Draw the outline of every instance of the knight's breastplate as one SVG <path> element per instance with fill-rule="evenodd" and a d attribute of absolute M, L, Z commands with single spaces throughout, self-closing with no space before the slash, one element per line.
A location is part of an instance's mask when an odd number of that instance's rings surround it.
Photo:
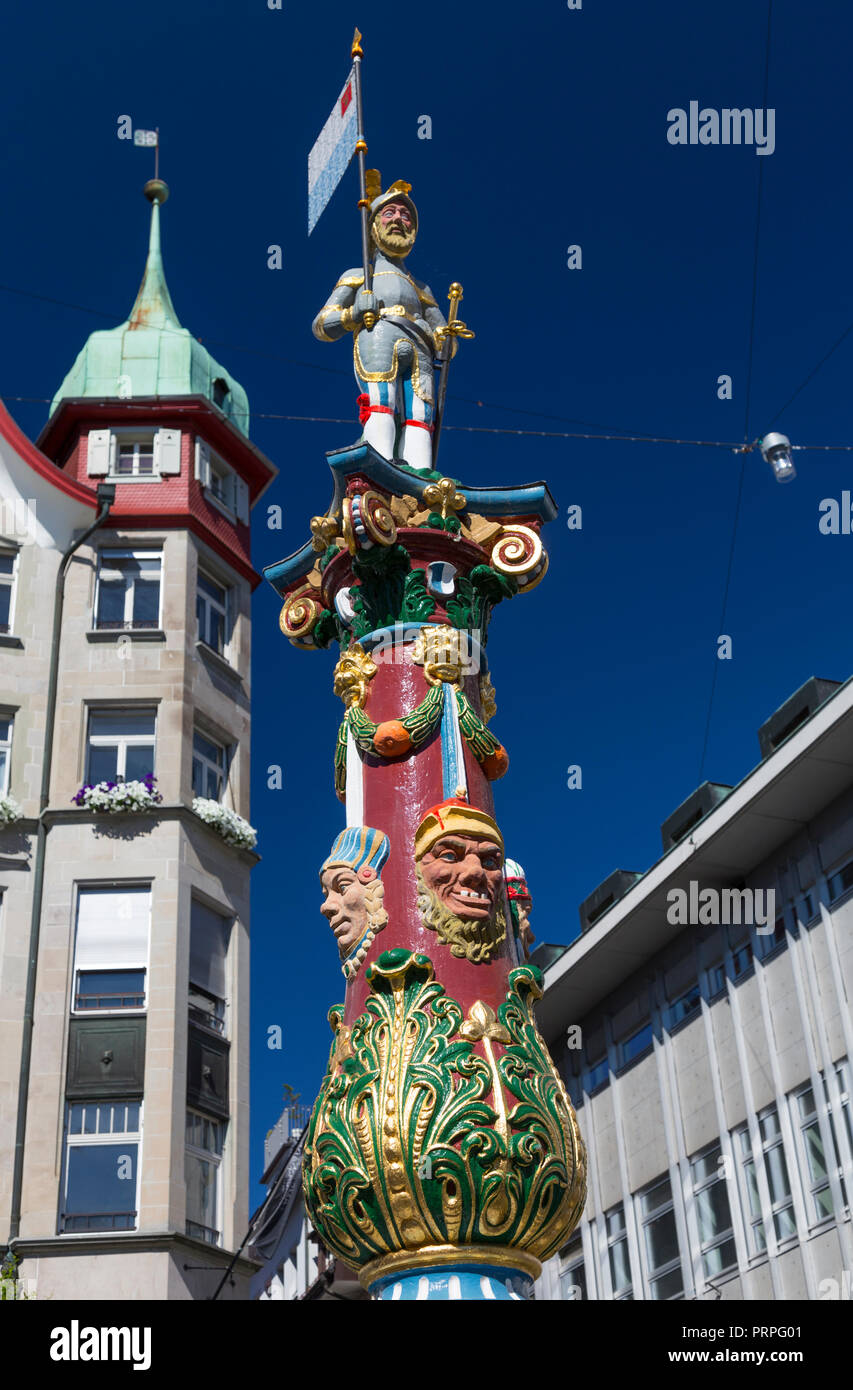
<path fill-rule="evenodd" d="M 395 271 L 379 269 L 374 275 L 373 288 L 382 308 L 384 308 L 383 318 L 401 317 L 405 316 L 411 319 L 419 319 L 423 313 L 416 289 L 407 278 Z"/>

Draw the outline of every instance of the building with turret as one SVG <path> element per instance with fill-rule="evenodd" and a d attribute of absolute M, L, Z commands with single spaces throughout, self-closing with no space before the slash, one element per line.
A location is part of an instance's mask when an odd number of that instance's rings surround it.
<path fill-rule="evenodd" d="M 130 316 L 120 327 L 91 334 L 53 400 L 49 420 L 34 446 L 0 408 L 0 990 L 0 1238 L 41 1298 L 140 1299 L 210 1298 L 248 1225 L 249 887 L 254 862 L 249 803 L 251 594 L 259 581 L 250 554 L 250 511 L 277 472 L 250 440 L 246 392 L 179 322 L 167 287 L 160 246 L 160 212 L 169 190 L 154 179 L 144 189 L 151 204 L 150 241 L 143 279 Z M 252 1264 L 241 1258 L 218 1296 L 246 1297 Z"/>

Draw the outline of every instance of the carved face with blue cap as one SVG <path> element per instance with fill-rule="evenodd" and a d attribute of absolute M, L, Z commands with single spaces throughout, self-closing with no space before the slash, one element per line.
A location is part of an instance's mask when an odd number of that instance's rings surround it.
<path fill-rule="evenodd" d="M 347 978 L 357 973 L 377 932 L 386 925 L 389 916 L 382 906 L 384 890 L 380 875 L 390 851 L 389 839 L 382 832 L 369 827 L 360 826 L 347 828 L 339 834 L 320 870 L 324 899 L 320 909 L 332 928 Z"/>

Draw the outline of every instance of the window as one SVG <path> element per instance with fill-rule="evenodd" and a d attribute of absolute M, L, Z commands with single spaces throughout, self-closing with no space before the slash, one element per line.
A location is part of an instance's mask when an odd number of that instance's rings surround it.
<path fill-rule="evenodd" d="M 196 730 L 194 734 L 193 751 L 193 789 L 196 796 L 220 801 L 225 787 L 226 779 L 226 752 L 223 746 Z"/>
<path fill-rule="evenodd" d="M 805 893 L 801 901 L 800 918 L 801 922 L 808 922 L 814 917 L 815 913 L 814 899 L 811 893 Z"/>
<path fill-rule="evenodd" d="M 13 606 L 17 556 L 17 550 L 0 550 L 0 634 L 8 634 L 12 632 Z"/>
<path fill-rule="evenodd" d="M 138 1009 L 145 1007 L 145 989 L 151 909 L 150 887 L 112 888 L 81 888 L 78 893 L 75 947 L 73 1009 L 80 1012 Z"/>
<path fill-rule="evenodd" d="M 714 998 L 725 990 L 726 980 L 725 969 L 723 963 L 719 962 L 708 967 L 707 973 L 709 998 Z"/>
<path fill-rule="evenodd" d="M 848 1200 L 845 1181 L 840 1161 L 835 1117 L 832 1111 L 826 1079 L 821 1074 L 822 1094 L 832 1151 L 828 1155 L 820 1127 L 815 1095 L 811 1085 L 801 1089 L 795 1097 L 806 1188 L 809 1194 L 807 1201 L 810 1224 L 821 1222 L 835 1214 L 829 1175 L 833 1166 L 840 1181 L 842 1197 L 846 1208 Z M 842 1093 L 842 1107 L 849 1133 L 850 1129 L 849 1103 L 842 1069 L 837 1069 Z"/>
<path fill-rule="evenodd" d="M 228 590 L 199 570 L 196 605 L 199 639 L 218 653 L 224 656 L 228 638 Z"/>
<path fill-rule="evenodd" d="M 247 483 L 222 459 L 214 453 L 205 441 L 197 438 L 195 449 L 195 477 L 209 497 L 244 524 L 249 523 L 249 491 Z"/>
<path fill-rule="evenodd" d="M 559 1253 L 560 1263 L 559 1281 L 561 1298 L 565 1300 L 587 1300 L 587 1286 L 583 1253 L 582 1240 L 578 1237 L 565 1246 Z"/>
<path fill-rule="evenodd" d="M 93 1010 L 138 1008 L 144 1006 L 145 996 L 145 970 L 127 971 L 78 971 L 74 1007 L 78 1011 Z"/>
<path fill-rule="evenodd" d="M 850 889 L 853 885 L 853 859 L 837 872 L 830 876 L 828 880 L 830 902 L 835 901 Z"/>
<path fill-rule="evenodd" d="M 225 1033 L 226 967 L 231 920 L 193 899 L 191 907 L 189 989 L 189 1019 L 221 1034 Z"/>
<path fill-rule="evenodd" d="M 585 1089 L 590 1095 L 607 1083 L 609 1076 L 609 1065 L 606 1057 L 588 1069 L 587 1073 Z"/>
<path fill-rule="evenodd" d="M 101 781 L 140 780 L 153 773 L 155 742 L 155 712 L 151 710 L 122 709 L 93 710 L 89 714 L 87 781 L 93 785 Z"/>
<path fill-rule="evenodd" d="M 733 952 L 732 963 L 732 976 L 734 980 L 738 980 L 751 970 L 753 965 L 753 953 L 751 944 L 747 942 Z"/>
<path fill-rule="evenodd" d="M 99 560 L 95 608 L 95 630 L 133 630 L 158 629 L 160 625 L 160 602 L 162 555 L 158 552 L 119 550 L 101 551 Z"/>
<path fill-rule="evenodd" d="M 620 1047 L 621 1065 L 626 1065 L 648 1050 L 652 1046 L 653 1036 L 652 1025 L 649 1023 L 621 1043 Z"/>
<path fill-rule="evenodd" d="M 9 789 L 13 720 L 11 716 L 0 713 L 0 795 L 6 794 Z"/>
<path fill-rule="evenodd" d="M 671 1004 L 669 1023 L 673 1027 L 696 1014 L 701 1008 L 701 992 L 699 986 L 695 985 Z"/>
<path fill-rule="evenodd" d="M 640 1195 L 640 1211 L 642 1220 L 650 1297 L 654 1300 L 663 1301 L 680 1296 L 684 1292 L 677 1233 L 670 1181 L 666 1176 L 659 1180 Z"/>
<path fill-rule="evenodd" d="M 114 475 L 119 478 L 140 477 L 150 477 L 154 475 L 154 433 L 150 432 L 134 437 L 122 433 L 117 436 L 113 470 Z"/>
<path fill-rule="evenodd" d="M 630 1261 L 625 1222 L 624 1207 L 620 1204 L 605 1215 L 608 1250 L 608 1257 L 613 1297 L 617 1299 L 633 1299 L 633 1286 L 630 1267 Z"/>
<path fill-rule="evenodd" d="M 780 916 L 776 920 L 772 933 L 756 934 L 757 952 L 762 959 L 777 950 L 786 943 L 786 930 L 784 916 Z"/>
<path fill-rule="evenodd" d="M 215 405 L 224 410 L 229 392 L 228 384 L 221 378 L 217 378 L 213 384 L 213 401 Z"/>
<path fill-rule="evenodd" d="M 711 1278 L 736 1265 L 737 1259 L 726 1179 L 720 1164 L 721 1148 L 718 1143 L 690 1161 L 703 1271 L 706 1278 Z"/>
<path fill-rule="evenodd" d="M 225 1122 L 208 1118 L 188 1109 L 186 1116 L 186 1129 L 185 1180 L 187 1197 L 186 1214 L 186 1233 L 214 1245 L 222 1244 L 221 1219 L 221 1163 L 224 1144 Z"/>
<path fill-rule="evenodd" d="M 772 1219 L 777 1241 L 784 1242 L 797 1234 L 788 1172 L 779 1120 L 775 1104 L 760 1111 L 757 1117 L 761 1149 L 758 1161 L 763 1164 L 768 1185 Z M 741 1189 L 750 1226 L 750 1254 L 762 1254 L 767 1248 L 766 1230 L 761 1207 L 755 1161 L 748 1126 L 743 1125 L 733 1132 L 740 1159 Z"/>
<path fill-rule="evenodd" d="M 66 1149 L 60 1230 L 66 1232 L 134 1230 L 137 1216 L 138 1163 L 142 1107 L 140 1101 L 88 1102 L 68 1105 L 66 1124 Z"/>

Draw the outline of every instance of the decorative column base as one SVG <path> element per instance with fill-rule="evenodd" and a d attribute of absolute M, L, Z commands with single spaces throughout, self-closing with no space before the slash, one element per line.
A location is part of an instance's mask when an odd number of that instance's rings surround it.
<path fill-rule="evenodd" d="M 526 1301 L 532 1296 L 533 1285 L 541 1270 L 540 1262 L 510 1249 L 469 1247 L 435 1246 L 420 1249 L 416 1257 L 417 1263 L 413 1268 L 412 1255 L 400 1252 L 372 1262 L 360 1273 L 360 1281 L 378 1301 Z"/>

